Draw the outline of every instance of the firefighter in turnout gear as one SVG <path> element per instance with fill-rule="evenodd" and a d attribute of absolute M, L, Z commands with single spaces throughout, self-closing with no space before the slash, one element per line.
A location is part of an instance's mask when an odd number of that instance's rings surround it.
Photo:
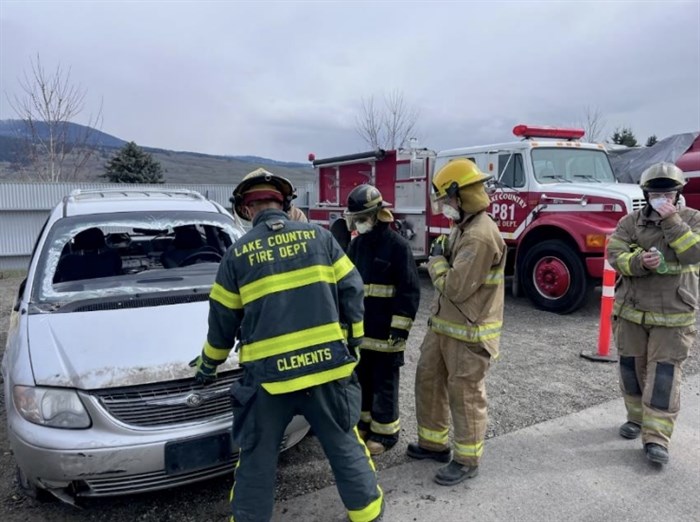
<path fill-rule="evenodd" d="M 659 163 L 643 172 L 640 181 L 647 204 L 621 219 L 608 243 L 607 252 L 608 260 L 620 276 L 616 286 L 613 319 L 614 338 L 619 354 L 620 386 L 627 412 L 627 421 L 620 428 L 620 436 L 634 440 L 641 434 L 645 455 L 653 462 L 663 464 L 669 461 L 668 448 L 680 406 L 681 369 L 696 336 L 696 311 L 698 300 L 700 257 L 700 212 L 680 205 L 679 200 L 685 182 L 683 172 L 672 163 Z"/>
<path fill-rule="evenodd" d="M 408 335 L 418 309 L 420 296 L 420 285 L 417 268 L 408 242 L 390 227 L 393 217 L 377 188 L 364 184 L 354 188 L 348 196 L 347 209 L 344 214 L 349 230 L 360 233 L 350 242 L 348 256 L 358 269 L 363 280 L 365 313 L 364 320 L 365 336 L 361 345 L 361 357 L 356 369 L 362 389 L 362 408 L 359 428 L 361 435 L 366 437 L 368 449 L 372 455 L 378 455 L 395 445 L 398 440 L 400 430 L 399 407 L 399 391 L 400 369 L 404 362 L 404 352 Z"/>
<path fill-rule="evenodd" d="M 477 475 L 479 460 L 482 454 L 487 422 L 487 404 L 485 380 L 491 360 L 498 357 L 504 305 L 504 268 L 506 261 L 506 246 L 495 223 L 486 211 L 490 202 L 483 183 L 491 177 L 482 173 L 472 161 L 464 159 L 455 159 L 443 166 L 433 177 L 433 209 L 452 220 L 449 237 L 441 244 L 437 243 L 427 265 L 435 290 L 428 330 L 422 344 L 416 374 L 415 390 L 418 442 L 408 444 L 407 455 L 417 459 L 431 459 L 449 463 L 436 471 L 435 480 L 440 485 L 453 485 Z M 450 415 L 454 430 L 453 453 L 448 438 Z"/>
<path fill-rule="evenodd" d="M 354 371 L 357 361 L 357 349 L 363 337 L 363 287 L 359 273 L 328 231 L 314 224 L 291 221 L 286 214 L 293 195 L 292 184 L 284 178 L 267 172 L 244 180 L 234 190 L 234 208 L 239 215 L 252 221 L 252 228 L 228 250 L 221 262 L 210 296 L 209 329 L 202 352 L 191 364 L 197 367 L 196 378 L 202 382 L 213 381 L 218 365 L 224 362 L 238 338 L 238 358 L 243 370 L 243 377 L 232 385 L 233 421 L 233 440 L 240 449 L 230 501 L 233 522 L 265 522 L 271 519 L 278 454 L 286 426 L 295 414 L 304 414 L 329 459 L 340 495 L 350 521 L 365 522 L 379 519 L 383 508 L 383 494 L 378 485 L 374 465 L 356 427 L 360 414 L 361 389 Z"/>

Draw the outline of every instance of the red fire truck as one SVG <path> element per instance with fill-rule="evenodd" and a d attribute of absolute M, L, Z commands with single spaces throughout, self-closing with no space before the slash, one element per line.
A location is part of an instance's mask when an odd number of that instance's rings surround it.
<path fill-rule="evenodd" d="M 397 230 L 410 241 L 416 260 L 426 259 L 432 240 L 439 235 L 448 233 L 450 224 L 442 215 L 432 215 L 429 195 L 431 174 L 454 158 L 470 158 L 485 172 L 492 174 L 490 213 L 498 225 L 509 249 L 508 274 L 513 276 L 513 293 L 524 292 L 539 308 L 558 313 L 571 313 L 583 305 L 590 290 L 602 277 L 605 240 L 621 217 L 644 204 L 643 194 L 637 185 L 616 183 L 604 146 L 580 141 L 583 130 L 519 125 L 513 129 L 518 140 L 499 144 L 446 150 L 438 153 L 425 149 L 378 150 L 364 153 L 320 159 L 309 157 L 317 171 L 317 201 L 311 203 L 308 214 L 311 221 L 329 227 L 342 246 L 346 246 L 350 239 L 342 214 L 350 191 L 360 183 L 374 184 L 393 207 Z"/>
<path fill-rule="evenodd" d="M 687 183 L 683 192 L 687 205 L 692 208 L 700 209 L 700 133 L 688 150 L 676 161 L 676 165 L 684 171 L 686 177 Z"/>

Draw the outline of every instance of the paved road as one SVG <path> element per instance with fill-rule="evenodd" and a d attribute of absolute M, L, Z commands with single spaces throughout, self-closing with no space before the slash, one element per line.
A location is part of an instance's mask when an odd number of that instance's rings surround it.
<path fill-rule="evenodd" d="M 432 477 L 440 463 L 412 462 L 380 472 L 380 482 L 387 495 L 387 509 L 383 522 L 429 521 L 433 522 L 492 521 L 623 521 L 648 522 L 668 521 L 687 522 L 700 521 L 700 375 L 692 375 L 684 384 L 682 392 L 683 408 L 672 441 L 670 464 L 664 468 L 646 461 L 639 441 L 627 441 L 617 436 L 617 428 L 624 419 L 624 408 L 621 400 L 610 401 L 568 416 L 545 422 L 491 439 L 487 443 L 479 476 L 454 487 L 441 487 L 432 482 Z M 345 520 L 342 506 L 334 486 L 277 504 L 273 522 L 295 520 L 332 522 Z"/>

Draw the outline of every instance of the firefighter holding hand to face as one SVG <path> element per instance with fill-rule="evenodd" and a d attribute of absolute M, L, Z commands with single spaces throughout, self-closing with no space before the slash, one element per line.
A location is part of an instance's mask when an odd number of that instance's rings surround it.
<path fill-rule="evenodd" d="M 418 459 L 431 459 L 448 463 L 437 471 L 435 481 L 442 485 L 454 485 L 477 475 L 479 462 L 482 453 L 487 423 L 487 404 L 485 380 L 492 358 L 498 357 L 504 305 L 504 268 L 506 261 L 506 246 L 495 223 L 486 211 L 490 202 L 483 183 L 491 177 L 482 173 L 471 160 L 455 159 L 443 166 L 433 177 L 433 209 L 451 220 L 451 230 L 448 238 L 434 244 L 427 268 L 435 289 L 428 330 L 422 344 L 416 374 L 415 390 L 418 442 L 408 444 L 407 456 Z M 448 438 L 451 415 L 454 430 L 453 453 Z"/>
<path fill-rule="evenodd" d="M 196 379 L 204 384 L 215 379 L 217 366 L 226 360 L 237 337 L 243 377 L 231 387 L 234 414 L 233 438 L 240 450 L 230 502 L 233 522 L 268 522 L 272 513 L 277 460 L 285 428 L 295 414 L 302 414 L 307 419 L 330 461 L 340 495 L 350 521 L 367 522 L 379 519 L 383 508 L 383 494 L 377 483 L 374 466 L 356 427 L 360 414 L 361 391 L 354 370 L 357 361 L 356 352 L 363 335 L 363 288 L 360 275 L 329 232 L 316 225 L 289 220 L 286 213 L 293 197 L 293 186 L 284 178 L 264 171 L 243 181 L 234 189 L 234 208 L 238 215 L 252 221 L 252 228 L 228 250 L 221 262 L 210 296 L 209 329 L 202 353 L 190 364 L 197 367 Z"/>
<path fill-rule="evenodd" d="M 700 245 L 700 211 L 680 206 L 679 197 L 685 183 L 683 172 L 672 163 L 659 163 L 643 171 L 640 181 L 647 204 L 641 209 L 631 213 L 621 219 L 607 246 L 608 260 L 621 277 L 616 287 L 613 322 L 614 335 L 619 354 L 620 385 L 627 413 L 627 421 L 619 429 L 620 436 L 634 440 L 641 434 L 646 457 L 654 463 L 665 464 L 669 461 L 668 447 L 680 406 L 681 368 L 696 337 L 696 313 L 699 291 Z"/>
<path fill-rule="evenodd" d="M 372 455 L 377 455 L 396 445 L 400 430 L 399 407 L 399 390 L 400 368 L 404 363 L 404 352 L 408 335 L 418 309 L 420 296 L 420 285 L 417 268 L 408 242 L 390 227 L 393 217 L 379 190 L 372 185 L 364 184 L 354 188 L 348 196 L 347 209 L 344 214 L 349 230 L 359 233 L 349 244 L 348 256 L 360 272 L 364 283 L 364 299 L 365 311 L 364 322 L 365 336 L 361 345 L 361 358 L 356 370 L 362 387 L 362 403 L 361 420 L 359 426 L 360 434 L 366 437 L 368 449 Z"/>

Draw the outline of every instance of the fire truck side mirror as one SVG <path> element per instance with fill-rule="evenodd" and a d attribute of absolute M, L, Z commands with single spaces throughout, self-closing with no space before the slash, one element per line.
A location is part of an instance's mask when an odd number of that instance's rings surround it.
<path fill-rule="evenodd" d="M 484 183 L 484 186 L 485 190 L 489 196 L 493 195 L 496 191 L 497 187 L 497 183 L 495 179 L 492 178 Z"/>

